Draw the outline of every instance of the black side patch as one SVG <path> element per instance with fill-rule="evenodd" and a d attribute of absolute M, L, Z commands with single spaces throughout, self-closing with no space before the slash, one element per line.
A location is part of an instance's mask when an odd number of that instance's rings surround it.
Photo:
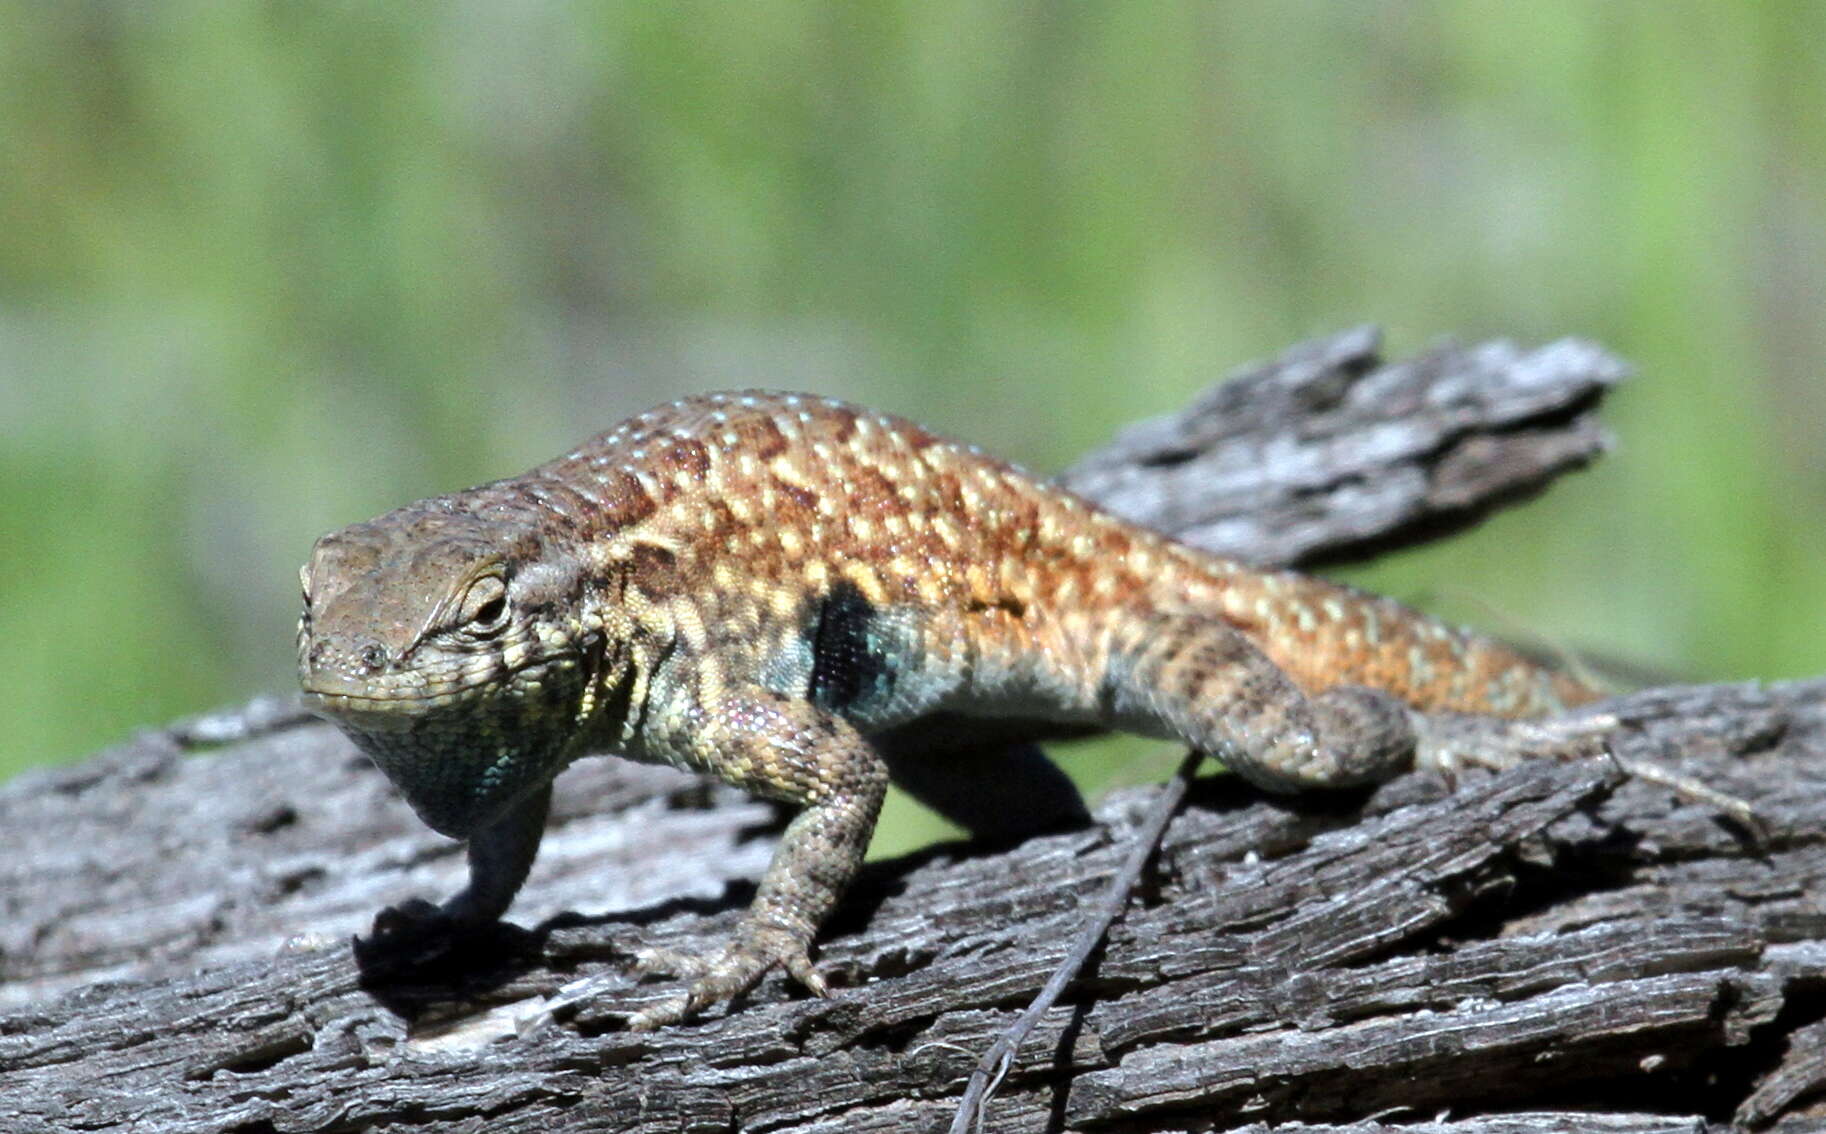
<path fill-rule="evenodd" d="M 886 694 L 892 681 L 887 659 L 877 643 L 871 641 L 871 628 L 876 619 L 876 611 L 861 592 L 850 582 L 840 582 L 825 595 L 808 630 L 813 656 L 808 695 L 820 708 L 839 713 L 864 701 Z"/>

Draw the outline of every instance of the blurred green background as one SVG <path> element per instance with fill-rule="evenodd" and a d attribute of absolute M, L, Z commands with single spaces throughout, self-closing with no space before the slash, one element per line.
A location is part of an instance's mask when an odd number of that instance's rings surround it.
<path fill-rule="evenodd" d="M 690 390 L 756 384 L 814 389 L 902 411 L 1042 469 L 1056 469 L 1134 416 L 1170 409 L 1234 365 L 1362 320 L 1382 322 L 1396 355 L 1443 336 L 1594 337 L 1638 364 L 1639 376 L 1606 410 L 1623 443 L 1598 469 L 1463 538 L 1358 572 L 1354 579 L 1452 615 L 1712 679 L 1826 672 L 1826 4 L 1257 3 L 504 5 L 6 3 L 0 14 L 0 773 L 82 756 L 140 726 L 291 684 L 296 569 L 316 534 L 419 496 L 518 471 L 630 413 Z"/>

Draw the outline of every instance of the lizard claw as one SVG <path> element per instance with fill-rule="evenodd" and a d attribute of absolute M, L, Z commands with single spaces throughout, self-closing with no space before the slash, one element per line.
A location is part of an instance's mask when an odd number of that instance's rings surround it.
<path fill-rule="evenodd" d="M 739 996 L 754 987 L 766 973 L 779 966 L 816 996 L 829 997 L 829 984 L 815 968 L 804 943 L 782 930 L 750 930 L 739 933 L 716 957 L 706 957 L 669 949 L 649 948 L 636 952 L 633 966 L 638 973 L 680 976 L 692 982 L 686 991 L 632 1015 L 627 1024 L 633 1031 L 648 1031 L 680 1021 L 712 1005 Z"/>
<path fill-rule="evenodd" d="M 827 999 L 832 994 L 827 981 L 811 962 L 808 955 L 804 951 L 800 951 L 797 956 L 787 958 L 785 964 L 788 974 L 814 995 L 822 999 Z"/>

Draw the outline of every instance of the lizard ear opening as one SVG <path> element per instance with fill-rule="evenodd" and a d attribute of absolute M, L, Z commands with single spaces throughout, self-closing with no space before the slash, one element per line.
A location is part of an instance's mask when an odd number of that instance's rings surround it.
<path fill-rule="evenodd" d="M 508 609 L 507 588 L 504 580 L 497 574 L 490 573 L 479 576 L 471 582 L 462 600 L 460 619 L 465 628 L 474 633 L 487 634 L 499 631 L 506 624 Z"/>

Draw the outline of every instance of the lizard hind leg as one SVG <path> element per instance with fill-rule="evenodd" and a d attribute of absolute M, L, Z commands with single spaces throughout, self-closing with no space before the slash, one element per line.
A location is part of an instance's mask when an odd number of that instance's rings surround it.
<path fill-rule="evenodd" d="M 1217 618 L 1197 614 L 1157 613 L 1135 620 L 1113 637 L 1100 692 L 1112 726 L 1180 740 L 1221 760 L 1227 767 L 1264 789 L 1284 793 L 1315 788 L 1341 788 L 1381 782 L 1411 767 L 1417 738 L 1412 711 L 1390 693 L 1358 685 L 1339 685 L 1309 696 L 1240 630 Z"/>

